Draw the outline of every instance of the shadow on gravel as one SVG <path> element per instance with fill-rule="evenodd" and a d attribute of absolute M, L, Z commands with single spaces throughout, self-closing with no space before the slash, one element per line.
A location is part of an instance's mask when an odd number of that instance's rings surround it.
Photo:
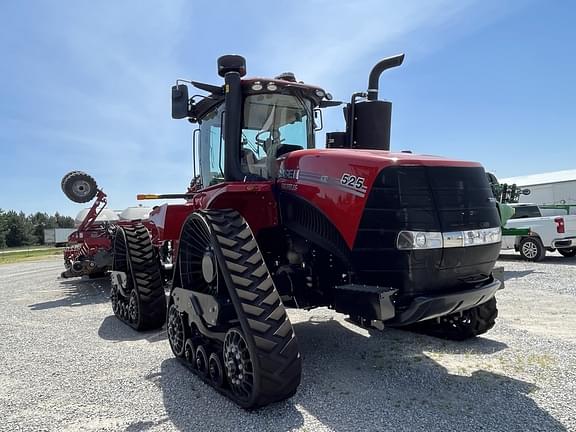
<path fill-rule="evenodd" d="M 576 257 L 564 257 L 560 255 L 546 255 L 542 261 L 536 262 L 530 262 L 525 260 L 519 255 L 505 254 L 501 254 L 498 259 L 499 261 L 518 262 L 529 264 L 550 264 L 559 265 L 576 266 Z"/>
<path fill-rule="evenodd" d="M 162 363 L 160 373 L 146 377 L 162 389 L 165 408 L 171 422 L 181 430 L 212 430 L 225 431 L 248 430 L 290 430 L 303 425 L 304 419 L 299 409 L 309 413 L 310 419 L 336 431 L 369 430 L 500 430 L 515 431 L 538 430 L 565 430 L 561 424 L 539 407 L 528 395 L 538 388 L 532 384 L 485 370 L 462 370 L 462 375 L 455 375 L 430 357 L 448 354 L 461 354 L 465 358 L 496 353 L 506 348 L 504 344 L 483 337 L 460 344 L 388 328 L 384 332 L 370 331 L 365 335 L 355 332 L 334 320 L 312 320 L 295 324 L 303 359 L 303 376 L 300 388 L 292 399 L 251 412 L 244 411 L 205 385 L 175 359 L 167 359 Z M 479 369 L 486 358 L 478 360 Z"/>
<path fill-rule="evenodd" d="M 91 279 L 77 278 L 73 279 L 60 280 L 59 283 L 62 293 L 65 296 L 60 299 L 29 305 L 29 308 L 33 310 L 42 310 L 65 306 L 74 307 L 95 304 L 101 304 L 109 301 L 110 283 L 110 278 Z"/>
<path fill-rule="evenodd" d="M 98 334 L 102 339 L 120 342 L 123 341 L 129 341 L 146 340 L 151 343 L 165 340 L 167 337 L 165 329 L 142 332 L 138 332 L 122 322 L 112 314 L 103 320 L 98 330 Z"/>
<path fill-rule="evenodd" d="M 165 409 L 171 422 L 180 430 L 185 431 L 277 431 L 290 430 L 303 425 L 303 416 L 296 408 L 293 399 L 277 403 L 265 408 L 254 411 L 247 411 L 240 408 L 235 404 L 205 384 L 175 358 L 170 358 L 162 362 L 160 372 L 145 377 L 152 381 L 162 390 Z"/>
<path fill-rule="evenodd" d="M 519 279 L 532 274 L 534 273 L 538 274 L 539 273 L 544 273 L 542 272 L 537 272 L 534 270 L 505 270 L 504 273 L 504 280 L 507 281 L 511 279 Z"/>

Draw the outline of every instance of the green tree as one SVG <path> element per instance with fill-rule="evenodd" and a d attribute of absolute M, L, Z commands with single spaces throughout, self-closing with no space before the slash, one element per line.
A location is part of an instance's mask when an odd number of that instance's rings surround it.
<path fill-rule="evenodd" d="M 71 217 L 67 216 L 63 216 L 57 213 L 56 212 L 55 216 L 57 223 L 56 223 L 58 228 L 73 228 L 74 226 L 74 219 Z"/>
<path fill-rule="evenodd" d="M 1 209 L 0 210 L 0 249 L 5 248 L 6 246 L 6 240 L 5 240 L 7 229 L 6 217 L 6 213 Z"/>
<path fill-rule="evenodd" d="M 47 225 L 49 217 L 46 213 L 38 212 L 28 217 L 32 226 L 32 233 L 34 237 L 35 243 L 40 244 L 44 244 L 44 229 L 49 228 Z"/>
<path fill-rule="evenodd" d="M 5 236 L 5 240 L 6 246 L 11 247 L 25 246 L 34 244 L 34 237 L 32 231 L 32 225 L 23 212 L 17 213 L 14 211 L 10 211 L 6 213 L 7 230 Z"/>

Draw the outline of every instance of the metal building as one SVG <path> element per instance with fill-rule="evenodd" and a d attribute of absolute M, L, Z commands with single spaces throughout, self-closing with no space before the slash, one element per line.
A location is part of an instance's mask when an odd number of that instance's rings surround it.
<path fill-rule="evenodd" d="M 500 179 L 500 183 L 515 184 L 523 188 L 527 188 L 531 191 L 530 195 L 521 195 L 520 202 L 528 202 L 540 205 L 575 205 L 570 210 L 571 213 L 576 213 L 576 169 L 560 171 Z"/>

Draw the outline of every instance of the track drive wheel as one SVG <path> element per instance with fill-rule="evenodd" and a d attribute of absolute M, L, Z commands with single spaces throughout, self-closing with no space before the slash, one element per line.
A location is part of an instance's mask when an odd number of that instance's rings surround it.
<path fill-rule="evenodd" d="M 81 171 L 73 171 L 64 176 L 61 182 L 61 187 L 65 195 L 72 201 L 78 203 L 85 203 L 90 201 L 97 195 L 97 184 L 93 177 Z"/>
<path fill-rule="evenodd" d="M 126 273 L 126 286 L 121 290 L 113 286 L 111 294 L 112 309 L 117 317 L 138 331 L 150 329 L 159 328 L 164 324 L 166 317 L 166 300 L 158 261 L 148 231 L 144 225 L 138 224 L 133 226 L 117 227 L 114 239 L 114 252 L 113 271 Z"/>
<path fill-rule="evenodd" d="M 496 298 L 492 297 L 490 300 L 478 306 L 461 312 L 440 317 L 436 319 L 426 320 L 412 325 L 406 328 L 414 331 L 436 337 L 444 339 L 459 341 L 467 340 L 485 333 L 489 330 L 494 327 L 498 312 Z"/>
<path fill-rule="evenodd" d="M 296 391 L 301 379 L 301 360 L 297 340 L 283 304 L 271 278 L 254 236 L 246 221 L 238 212 L 231 210 L 211 210 L 193 213 L 184 224 L 182 231 L 175 280 L 179 279 L 183 289 L 223 299 L 232 304 L 236 317 L 225 322 L 213 323 L 214 328 L 225 328 L 219 337 L 211 335 L 199 326 L 198 330 L 203 338 L 208 341 L 213 356 L 209 356 L 207 371 L 209 377 L 206 381 L 244 408 L 255 408 L 291 397 Z M 222 362 L 222 387 L 218 389 L 220 378 L 211 366 L 217 367 L 216 359 Z M 196 348 L 196 364 L 203 363 Z"/>

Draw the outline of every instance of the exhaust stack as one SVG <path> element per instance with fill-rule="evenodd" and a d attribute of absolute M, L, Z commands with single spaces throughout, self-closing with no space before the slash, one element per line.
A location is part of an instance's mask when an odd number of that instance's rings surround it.
<path fill-rule="evenodd" d="M 367 94 L 363 94 L 367 99 L 356 103 L 353 97 L 350 107 L 349 128 L 350 147 L 359 149 L 390 150 L 391 114 L 392 110 L 392 102 L 386 101 L 378 100 L 379 86 L 379 79 L 382 73 L 386 70 L 401 65 L 404 59 L 404 54 L 386 58 L 377 63 L 371 71 L 369 77 Z"/>
<path fill-rule="evenodd" d="M 386 70 L 391 68 L 400 66 L 403 62 L 405 55 L 401 53 L 400 55 L 389 57 L 382 60 L 375 65 L 371 71 L 369 76 L 368 87 L 368 95 L 367 100 L 373 101 L 378 99 L 379 85 L 379 79 L 381 74 Z"/>

